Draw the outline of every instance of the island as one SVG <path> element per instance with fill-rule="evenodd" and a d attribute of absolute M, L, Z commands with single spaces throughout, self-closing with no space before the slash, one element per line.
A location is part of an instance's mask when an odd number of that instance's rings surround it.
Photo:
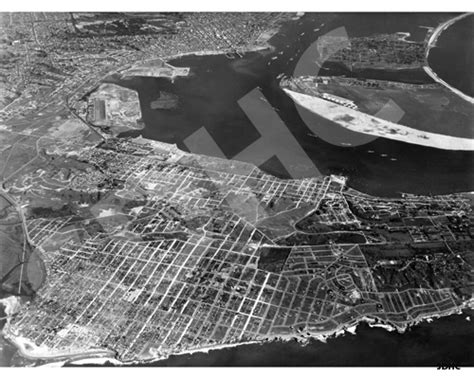
<path fill-rule="evenodd" d="M 164 91 L 160 91 L 159 94 L 158 98 L 150 102 L 150 108 L 155 110 L 160 109 L 173 109 L 177 107 L 178 106 L 179 98 L 178 96 L 172 93 Z"/>
<path fill-rule="evenodd" d="M 347 42 L 347 46 L 341 45 L 342 48 L 333 54 L 326 62 L 341 65 L 352 71 L 358 71 L 366 69 L 393 70 L 412 69 L 421 67 L 424 61 L 425 43 L 422 41 L 411 41 L 407 39 L 410 37 L 409 33 L 400 32 L 392 34 L 374 35 L 366 37 L 351 37 Z"/>

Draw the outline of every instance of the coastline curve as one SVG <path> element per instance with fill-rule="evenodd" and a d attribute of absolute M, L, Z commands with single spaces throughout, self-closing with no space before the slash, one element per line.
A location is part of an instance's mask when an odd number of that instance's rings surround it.
<path fill-rule="evenodd" d="M 425 64 L 422 69 L 436 82 L 442 85 L 447 88 L 454 93 L 470 103 L 474 105 L 474 98 L 467 95 L 458 89 L 452 86 L 448 83 L 439 77 L 437 73 L 431 68 L 428 61 L 429 53 L 432 47 L 435 47 L 438 39 L 442 32 L 444 31 L 456 22 L 466 17 L 474 14 L 474 13 L 464 13 L 445 22 L 441 24 L 435 29 L 430 38 L 428 42 L 426 51 L 425 56 Z"/>

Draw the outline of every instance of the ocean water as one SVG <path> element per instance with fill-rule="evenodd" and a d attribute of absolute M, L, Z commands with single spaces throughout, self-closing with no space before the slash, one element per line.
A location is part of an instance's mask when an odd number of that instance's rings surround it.
<path fill-rule="evenodd" d="M 474 329 L 471 321 L 466 320 L 467 315 L 472 317 L 473 311 L 469 311 L 462 315 L 455 315 L 435 320 L 430 323 L 425 322 L 410 328 L 406 333 L 390 332 L 381 328 L 371 328 L 365 323 L 358 325 L 355 336 L 348 333 L 341 337 L 330 339 L 325 343 L 312 339 L 306 346 L 296 341 L 286 342 L 275 342 L 258 345 L 244 345 L 233 348 L 212 351 L 208 353 L 197 353 L 170 357 L 169 359 L 151 364 L 153 366 L 320 366 L 436 366 L 440 364 L 453 364 L 461 366 L 474 366 Z"/>
<path fill-rule="evenodd" d="M 474 45 L 473 41 L 474 37 L 474 16 L 472 14 L 456 22 L 442 32 L 437 41 L 436 47 L 431 49 L 428 57 L 428 61 L 433 70 L 444 80 L 451 85 L 466 94 L 472 97 L 474 96 Z"/>

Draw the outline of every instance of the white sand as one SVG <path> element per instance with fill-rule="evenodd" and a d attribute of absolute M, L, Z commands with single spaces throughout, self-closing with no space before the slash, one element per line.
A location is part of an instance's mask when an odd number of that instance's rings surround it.
<path fill-rule="evenodd" d="M 285 89 L 283 90 L 299 105 L 345 128 L 355 132 L 387 138 L 413 144 L 448 150 L 474 151 L 474 140 L 469 138 L 463 138 L 422 131 L 388 121 L 319 98 Z"/>

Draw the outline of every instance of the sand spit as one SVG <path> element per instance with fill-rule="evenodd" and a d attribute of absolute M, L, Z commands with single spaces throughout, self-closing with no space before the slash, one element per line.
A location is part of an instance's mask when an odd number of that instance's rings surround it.
<path fill-rule="evenodd" d="M 435 29 L 430 38 L 428 42 L 425 59 L 425 64 L 423 68 L 428 75 L 434 80 L 442 85 L 446 87 L 454 93 L 474 105 L 474 98 L 470 97 L 459 90 L 453 87 L 449 84 L 440 78 L 431 68 L 428 63 L 428 58 L 430 49 L 436 46 L 437 41 L 440 34 L 453 24 L 458 21 L 472 14 L 470 13 L 466 13 L 451 19 L 440 25 Z"/>
<path fill-rule="evenodd" d="M 422 131 L 378 118 L 320 98 L 284 89 L 284 90 L 296 103 L 312 112 L 338 124 L 343 127 L 352 131 L 418 145 L 447 150 L 474 151 L 474 140 L 469 138 L 463 138 Z"/>

